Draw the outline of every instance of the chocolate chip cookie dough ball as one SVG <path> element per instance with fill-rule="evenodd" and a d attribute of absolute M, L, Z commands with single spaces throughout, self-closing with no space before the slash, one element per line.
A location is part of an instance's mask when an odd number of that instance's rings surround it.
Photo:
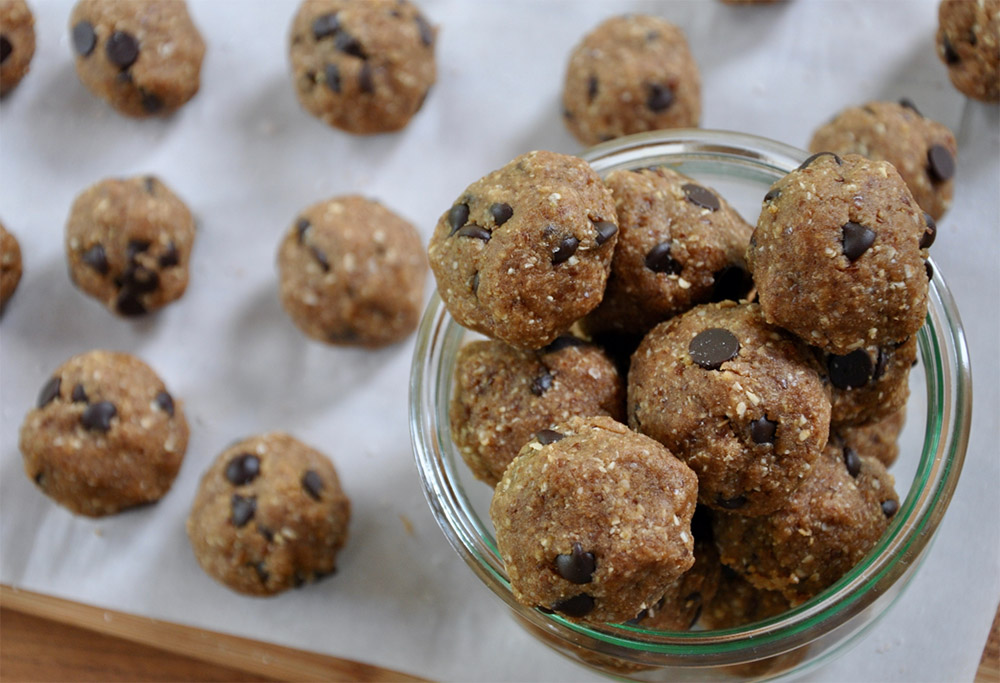
<path fill-rule="evenodd" d="M 0 222 L 0 311 L 2 311 L 8 301 L 12 296 L 18 286 L 22 273 L 22 261 L 20 248 L 17 240 Z"/>
<path fill-rule="evenodd" d="M 608 19 L 594 29 L 573 49 L 566 74 L 563 95 L 564 120 L 571 133 L 584 144 L 590 145 L 629 134 L 667 128 L 694 127 L 698 125 L 701 111 L 700 74 L 682 31 L 668 21 L 652 16 L 629 14 Z"/>
<path fill-rule="evenodd" d="M 904 425 L 906 412 L 904 407 L 877 421 L 855 426 L 843 426 L 831 429 L 830 443 L 837 445 L 841 445 L 845 450 L 845 459 L 851 457 L 846 453 L 846 449 L 852 449 L 854 453 L 875 458 L 887 468 L 891 467 L 897 459 L 899 452 L 898 440 Z"/>
<path fill-rule="evenodd" d="M 76 69 L 80 79 L 89 90 L 106 101 L 120 113 L 135 117 L 171 114 L 194 97 L 200 87 L 200 70 L 205 51 L 204 41 L 188 14 L 186 2 L 179 0 L 80 0 L 72 11 L 69 27 L 76 56 Z"/>
<path fill-rule="evenodd" d="M 862 106 L 845 109 L 815 132 L 809 146 L 811 152 L 831 151 L 839 155 L 858 154 L 877 161 L 887 161 L 893 165 L 906 183 L 918 205 L 935 219 L 940 219 L 951 204 L 957 145 L 954 135 L 942 124 L 923 117 L 909 99 L 898 102 L 870 102 Z"/>
<path fill-rule="evenodd" d="M 429 245 L 430 262 L 443 303 L 459 324 L 520 348 L 539 348 L 551 342 L 599 304 L 606 284 L 618 230 L 613 198 L 599 176 L 580 158 L 544 151 L 534 151 L 519 157 L 469 186 L 439 220 Z"/>
<path fill-rule="evenodd" d="M 309 337 L 332 344 L 376 348 L 400 341 L 411 334 L 419 322 L 427 267 L 421 237 L 411 224 L 377 202 L 352 194 L 320 202 L 301 212 L 279 247 L 280 295 L 283 306 L 298 327 Z"/>
<path fill-rule="evenodd" d="M 962 93 L 977 100 L 993 103 L 1000 102 L 1000 0 L 942 0 L 939 6 L 939 26 L 937 34 L 937 53 L 947 67 L 952 84 Z"/>
<path fill-rule="evenodd" d="M 909 378 L 910 370 L 917 358 L 917 343 L 915 335 L 904 342 L 860 349 L 842 356 L 817 352 L 820 375 L 831 390 L 831 423 L 835 426 L 859 425 L 883 419 L 904 406 L 909 395 Z"/>
<path fill-rule="evenodd" d="M 797 603 L 808 599 L 834 583 L 867 554 L 885 530 L 900 504 L 893 486 L 893 478 L 876 459 L 863 456 L 855 458 L 846 457 L 842 448 L 831 443 L 814 463 L 811 472 L 783 509 L 768 516 L 750 517 L 720 512 L 713 515 L 713 529 L 722 562 L 736 570 L 759 589 L 780 591 L 790 602 Z"/>
<path fill-rule="evenodd" d="M 347 539 L 351 503 L 342 490 L 335 467 L 325 455 L 285 433 L 273 432 L 236 442 L 222 452 L 203 476 L 186 524 L 188 536 L 199 564 L 208 575 L 237 592 L 258 596 L 272 595 L 325 577 L 336 571 L 336 557 Z"/>
<path fill-rule="evenodd" d="M 194 220 L 187 206 L 165 185 L 152 175 L 127 179 L 106 179 L 85 190 L 74 202 L 67 222 L 65 243 L 71 279 L 78 288 L 102 302 L 112 311 L 122 316 L 133 317 L 157 310 L 182 296 L 188 284 L 190 256 L 195 234 Z"/>
<path fill-rule="evenodd" d="M 727 302 L 699 306 L 652 329 L 634 354 L 628 380 L 628 410 L 630 426 L 662 443 L 697 473 L 699 481 L 699 502 L 715 509 L 731 510 L 741 515 L 762 515 L 783 507 L 808 473 L 828 440 L 830 401 L 807 350 L 797 339 L 765 323 L 758 305 Z"/>
<path fill-rule="evenodd" d="M 747 294 L 752 284 L 746 269 L 744 254 L 753 229 L 715 192 L 668 168 L 659 167 L 635 171 L 613 171 L 605 180 L 614 197 L 620 230 L 603 301 L 583 322 L 590 333 L 606 332 L 644 334 L 656 324 L 699 303 L 725 299 L 738 300 Z"/>
<path fill-rule="evenodd" d="M 332 126 L 356 134 L 391 132 L 403 128 L 421 107 L 437 76 L 434 52 L 436 32 L 413 3 L 394 0 L 305 0 L 300 6 L 292 25 L 290 40 L 290 56 L 296 92 L 301 105 L 310 113 Z"/>
<path fill-rule="evenodd" d="M 0 0 L 0 97 L 4 96 L 16 87 L 28 71 L 35 49 L 34 17 L 24 0 Z"/>
<path fill-rule="evenodd" d="M 188 429 L 181 402 L 173 398 L 155 372 L 138 358 L 124 353 L 96 350 L 72 357 L 57 369 L 41 388 L 36 406 L 26 417 L 20 431 L 20 445 L 26 473 L 44 493 L 76 514 L 95 517 L 113 514 L 131 507 L 159 500 L 169 489 L 179 469 L 187 447 Z"/>
<path fill-rule="evenodd" d="M 516 599 L 522 604 L 551 610 L 571 619 L 592 623 L 625 622 L 656 603 L 671 583 L 691 567 L 694 560 L 690 525 L 697 493 L 697 480 L 692 471 L 656 442 L 607 417 L 575 418 L 541 433 L 523 447 L 496 487 L 490 509 L 498 546 Z"/>
<path fill-rule="evenodd" d="M 598 347 L 571 336 L 564 336 L 539 351 L 519 350 L 497 341 L 476 341 L 463 346 L 456 361 L 456 384 L 450 408 L 451 434 L 465 461 L 477 478 L 494 487 L 506 468 L 520 450 L 536 433 L 576 416 L 585 417 L 603 415 L 622 421 L 625 413 L 625 385 L 609 358 Z"/>
<path fill-rule="evenodd" d="M 902 341 L 917 331 L 924 322 L 927 307 L 928 273 L 925 263 L 928 227 L 923 214 L 900 176 L 888 162 L 869 160 L 854 154 L 841 157 L 831 153 L 819 153 L 775 183 L 764 197 L 764 204 L 746 255 L 766 320 L 799 335 L 806 343 L 841 356 L 857 349 Z"/>

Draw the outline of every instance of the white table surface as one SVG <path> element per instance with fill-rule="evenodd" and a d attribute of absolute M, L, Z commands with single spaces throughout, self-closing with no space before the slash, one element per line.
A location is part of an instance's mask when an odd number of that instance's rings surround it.
<path fill-rule="evenodd" d="M 329 196 L 355 192 L 378 198 L 416 224 L 426 241 L 437 218 L 469 183 L 528 149 L 581 150 L 560 120 L 561 79 L 570 48 L 606 15 L 628 11 L 661 14 L 685 29 L 703 74 L 703 126 L 758 134 L 803 147 L 814 128 L 846 105 L 905 96 L 957 132 L 960 147 L 954 206 L 942 221 L 933 254 L 962 311 L 973 363 L 975 390 L 972 436 L 962 479 L 929 557 L 902 600 L 853 650 L 808 678 L 815 681 L 972 681 L 1000 594 L 1000 424 L 997 398 L 1000 278 L 1000 128 L 997 107 L 968 101 L 952 88 L 933 50 L 936 0 L 797 0 L 770 7 L 729 7 L 713 0 L 674 2 L 422 0 L 424 12 L 439 27 L 439 79 L 422 112 L 399 134 L 359 138 L 329 129 L 298 108 L 285 59 L 287 31 L 297 3 L 253 0 L 191 0 L 191 11 L 208 44 L 201 93 L 171 120 L 130 121 L 87 93 L 75 76 L 68 36 L 69 0 L 33 0 L 39 44 L 30 74 L 0 106 L 0 217 L 22 244 L 26 272 L 0 327 L 0 581 L 82 602 L 375 663 L 442 680 L 576 681 L 596 678 L 531 639 L 450 549 L 426 506 L 414 468 L 406 419 L 406 387 L 413 340 L 376 353 L 323 347 L 300 336 L 278 304 L 274 263 L 278 240 L 302 207 Z M 23 473 L 17 445 L 18 426 L 50 372 L 69 356 L 98 346 L 130 351 L 149 361 L 184 405 L 193 431 L 186 460 L 171 492 L 156 506 L 97 521 L 73 516 L 41 495 Z M 251 599 L 228 591 L 199 571 L 182 526 L 201 472 L 221 449 L 236 436 L 283 428 L 330 454 L 354 503 L 350 537 L 335 578 L 270 599 Z M 144 321 L 118 320 L 70 285 L 62 243 L 66 215 L 75 194 L 102 177 L 157 173 L 189 204 L 199 220 L 190 287 L 183 299 Z"/>

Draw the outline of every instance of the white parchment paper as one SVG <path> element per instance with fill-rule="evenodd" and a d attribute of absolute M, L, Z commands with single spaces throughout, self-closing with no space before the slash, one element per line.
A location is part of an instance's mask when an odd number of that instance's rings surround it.
<path fill-rule="evenodd" d="M 324 198 L 355 191 L 376 198 L 416 223 L 426 240 L 437 218 L 470 182 L 530 148 L 580 151 L 559 118 L 561 82 L 570 48 L 604 17 L 629 10 L 663 15 L 685 29 L 704 76 L 704 126 L 759 134 L 804 147 L 813 129 L 846 105 L 905 96 L 958 133 L 960 152 L 954 207 L 941 222 L 933 255 L 958 302 L 969 338 L 975 379 L 973 431 L 961 484 L 925 565 L 901 600 L 854 649 L 809 677 L 817 681 L 971 681 L 1000 595 L 998 342 L 1000 145 L 997 107 L 968 101 L 952 88 L 934 50 L 936 0 L 797 0 L 766 7 L 733 7 L 711 0 L 676 2 L 421 0 L 426 14 L 439 27 L 439 81 L 418 116 L 401 133 L 359 139 L 328 128 L 298 108 L 286 59 L 287 29 L 297 4 L 291 1 L 191 0 L 191 11 L 208 44 L 201 94 L 169 121 L 127 121 L 89 94 L 76 79 L 68 37 L 69 0 L 33 0 L 39 44 L 30 74 L 0 106 L 0 217 L 22 244 L 26 272 L 0 327 L 0 582 L 101 606 L 360 660 L 442 680 L 576 681 L 596 678 L 531 639 L 450 549 L 423 500 L 412 459 L 406 419 L 407 381 L 413 340 L 375 353 L 330 348 L 305 340 L 279 307 L 274 263 L 277 244 L 300 208 Z M 98 347 L 133 351 L 153 366 L 184 405 L 193 431 L 186 460 L 172 491 L 153 507 L 97 521 L 75 517 L 40 494 L 22 472 L 17 427 L 51 371 L 72 354 Z M 234 594 L 202 574 L 187 543 L 183 523 L 201 472 L 233 438 L 273 429 L 284 429 L 330 454 L 354 503 L 350 537 L 335 578 L 268 600 Z M 189 204 L 199 220 L 190 287 L 183 299 L 145 321 L 117 320 L 69 283 L 62 244 L 66 216 L 75 194 L 102 177 L 157 173 Z"/>

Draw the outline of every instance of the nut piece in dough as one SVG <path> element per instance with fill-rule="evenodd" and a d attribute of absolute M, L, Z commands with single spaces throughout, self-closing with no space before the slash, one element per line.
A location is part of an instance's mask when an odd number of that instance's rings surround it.
<path fill-rule="evenodd" d="M 947 67 L 950 80 L 956 89 L 969 97 L 989 103 L 1000 103 L 1000 0 L 942 0 L 939 6 L 939 26 L 936 39 L 938 56 Z"/>
<path fill-rule="evenodd" d="M 0 224 L 0 311 L 2 311 L 8 301 L 12 296 L 17 288 L 22 274 L 22 259 L 19 244 L 15 236 L 7 231 L 1 222 Z"/>
<path fill-rule="evenodd" d="M 0 0 L 0 97 L 10 93 L 28 72 L 35 49 L 34 17 L 24 0 Z"/>

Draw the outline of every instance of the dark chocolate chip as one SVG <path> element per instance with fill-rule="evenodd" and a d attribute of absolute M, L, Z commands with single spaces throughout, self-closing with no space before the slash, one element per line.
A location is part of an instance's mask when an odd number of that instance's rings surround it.
<path fill-rule="evenodd" d="M 557 352 L 570 347 L 575 347 L 588 345 L 586 341 L 570 334 L 566 334 L 558 337 L 552 342 L 541 350 L 541 353 L 545 354 Z"/>
<path fill-rule="evenodd" d="M 726 300 L 739 301 L 744 298 L 753 286 L 753 280 L 747 271 L 738 265 L 729 265 L 712 275 L 714 279 L 712 301 L 717 302 Z"/>
<path fill-rule="evenodd" d="M 368 94 L 374 93 L 375 87 L 372 70 L 370 63 L 366 61 L 362 65 L 358 74 L 358 82 L 360 92 Z"/>
<path fill-rule="evenodd" d="M 872 381 L 877 381 L 883 376 L 886 370 L 888 360 L 888 356 L 882 348 L 879 348 L 877 353 L 876 360 L 872 376 Z"/>
<path fill-rule="evenodd" d="M 862 465 L 861 459 L 855 450 L 848 446 L 843 447 L 843 459 L 848 473 L 852 478 L 856 478 L 860 473 Z"/>
<path fill-rule="evenodd" d="M 738 509 L 744 507 L 748 501 L 745 496 L 740 495 L 735 497 L 726 499 L 720 497 L 716 497 L 716 505 L 724 509 L 731 510 Z"/>
<path fill-rule="evenodd" d="M 100 401 L 92 404 L 89 404 L 82 414 L 80 420 L 83 427 L 90 430 L 105 432 L 109 431 L 111 427 L 111 419 L 117 415 L 117 409 L 110 401 Z"/>
<path fill-rule="evenodd" d="M 453 234 L 467 223 L 469 215 L 469 206 L 464 203 L 453 205 L 449 211 L 447 220 L 451 229 L 450 234 Z"/>
<path fill-rule="evenodd" d="M 339 67 L 335 64 L 331 64 L 327 64 L 324 70 L 324 79 L 328 88 L 335 93 L 341 93 L 341 80 Z"/>
<path fill-rule="evenodd" d="M 88 397 L 84 388 L 82 384 L 78 383 L 74 387 L 71 394 L 71 400 L 74 402 L 79 402 L 88 403 Z"/>
<path fill-rule="evenodd" d="M 156 178 L 153 176 L 146 176 L 143 180 L 144 189 L 148 194 L 152 195 L 155 193 L 156 183 Z"/>
<path fill-rule="evenodd" d="M 161 98 L 155 94 L 145 90 L 141 90 L 141 105 L 146 113 L 154 114 L 162 110 L 164 106 L 164 104 Z"/>
<path fill-rule="evenodd" d="M 302 587 L 306 583 L 306 579 L 302 573 L 298 571 L 296 571 L 293 576 L 293 587 L 297 589 Z"/>
<path fill-rule="evenodd" d="M 314 38 L 318 41 L 331 36 L 338 32 L 340 27 L 336 13 L 329 13 L 318 16 L 314 19 L 312 27 Z"/>
<path fill-rule="evenodd" d="M 298 241 L 300 244 L 304 242 L 305 234 L 311 226 L 310 221 L 305 218 L 300 217 L 296 223 L 296 232 Z"/>
<path fill-rule="evenodd" d="M 248 523 L 254 517 L 256 509 L 256 496 L 246 497 L 234 493 L 231 500 L 231 521 L 234 526 L 238 528 L 242 527 Z"/>
<path fill-rule="evenodd" d="M 317 261 L 324 272 L 328 272 L 330 269 L 330 263 L 324 251 L 315 245 L 310 245 L 309 249 L 316 261 Z"/>
<path fill-rule="evenodd" d="M 645 266 L 654 272 L 668 274 L 679 274 L 684 267 L 671 256 L 672 243 L 669 241 L 664 241 L 653 247 L 647 254 L 645 260 Z"/>
<path fill-rule="evenodd" d="M 597 77 L 592 75 L 588 81 L 588 88 L 587 95 L 588 103 L 593 101 L 596 96 L 598 92 L 598 88 L 599 84 Z"/>
<path fill-rule="evenodd" d="M 471 282 L 471 288 L 473 292 L 478 292 L 479 284 L 480 283 L 479 272 L 477 271 L 473 276 Z"/>
<path fill-rule="evenodd" d="M 258 523 L 256 526 L 257 530 L 268 542 L 272 542 L 274 539 L 274 532 L 269 528 L 263 525 Z"/>
<path fill-rule="evenodd" d="M 871 378 L 873 371 L 873 365 L 869 354 L 862 348 L 845 355 L 830 354 L 827 359 L 827 365 L 829 378 L 834 387 L 845 390 L 865 386 Z"/>
<path fill-rule="evenodd" d="M 842 161 L 840 157 L 834 153 L 825 151 L 823 152 L 819 152 L 810 156 L 800 164 L 797 170 L 802 170 L 808 167 L 815 160 L 823 156 L 832 156 L 838 165 L 842 165 Z"/>
<path fill-rule="evenodd" d="M 353 36 L 341 28 L 334 34 L 334 46 L 340 51 L 364 60 L 368 58 L 360 42 Z"/>
<path fill-rule="evenodd" d="M 887 518 L 893 517 L 899 509 L 899 505 L 897 501 L 892 499 L 890 499 L 881 503 L 881 507 L 884 514 Z"/>
<path fill-rule="evenodd" d="M 873 230 L 861 224 L 849 221 L 842 226 L 842 246 L 843 252 L 850 262 L 854 262 L 859 258 L 871 247 L 875 240 L 876 234 Z"/>
<path fill-rule="evenodd" d="M 260 459 L 256 455 L 249 453 L 243 453 L 234 457 L 227 463 L 224 474 L 227 480 L 235 486 L 239 486 L 247 484 L 253 481 L 260 473 Z"/>
<path fill-rule="evenodd" d="M 131 240 L 127 243 L 126 250 L 126 257 L 129 262 L 134 262 L 138 254 L 147 251 L 152 243 L 146 240 Z"/>
<path fill-rule="evenodd" d="M 537 396 L 541 396 L 553 385 L 553 376 L 544 370 L 543 373 L 534 379 L 530 389 L 533 394 Z"/>
<path fill-rule="evenodd" d="M 769 420 L 766 416 L 762 416 L 758 419 L 750 422 L 750 435 L 755 444 L 773 444 L 778 424 L 778 422 Z"/>
<path fill-rule="evenodd" d="M 951 65 L 956 65 L 962 60 L 947 35 L 944 35 L 942 41 L 943 53 L 946 64 Z"/>
<path fill-rule="evenodd" d="M 950 179 L 954 176 L 955 168 L 955 163 L 954 158 L 950 151 L 944 146 L 939 144 L 935 144 L 930 147 L 927 154 L 928 164 L 928 172 L 932 179 L 939 182 L 943 182 Z"/>
<path fill-rule="evenodd" d="M 933 278 L 934 270 L 929 260 L 925 260 L 925 269 L 928 281 Z"/>
<path fill-rule="evenodd" d="M 670 87 L 666 85 L 656 84 L 649 84 L 646 105 L 651 111 L 658 113 L 668 109 L 672 104 L 674 100 L 674 94 Z"/>
<path fill-rule="evenodd" d="M 593 553 L 585 552 L 581 543 L 574 541 L 570 554 L 560 554 L 556 556 L 555 564 L 559 575 L 566 580 L 576 584 L 587 584 L 593 580 L 593 574 L 596 569 L 596 561 Z"/>
<path fill-rule="evenodd" d="M 136 265 L 127 269 L 123 274 L 122 279 L 123 287 L 138 293 L 146 293 L 154 291 L 159 287 L 159 277 L 156 271 L 140 265 Z"/>
<path fill-rule="evenodd" d="M 61 385 L 61 378 L 58 376 L 53 376 L 43 386 L 37 398 L 36 404 L 38 408 L 42 408 L 50 403 L 59 396 Z"/>
<path fill-rule="evenodd" d="M 180 264 L 179 252 L 175 244 L 172 240 L 157 261 L 162 269 L 176 266 Z"/>
<path fill-rule="evenodd" d="M 433 29 L 424 17 L 419 13 L 417 13 L 414 19 L 417 26 L 421 41 L 425 46 L 429 47 L 433 45 L 434 41 L 434 33 Z"/>
<path fill-rule="evenodd" d="M 95 47 L 97 41 L 93 26 L 90 22 L 84 21 L 80 21 L 72 28 L 72 41 L 75 49 L 78 54 L 84 57 L 90 56 Z"/>
<path fill-rule="evenodd" d="M 551 444 L 565 438 L 565 435 L 552 429 L 543 429 L 535 434 L 535 439 L 543 446 Z"/>
<path fill-rule="evenodd" d="M 13 52 L 13 46 L 6 36 L 0 34 L 0 64 L 3 64 Z"/>
<path fill-rule="evenodd" d="M 108 39 L 105 47 L 106 55 L 111 62 L 122 70 L 126 69 L 135 63 L 139 55 L 139 44 L 136 38 L 127 32 L 121 31 L 114 31 Z"/>
<path fill-rule="evenodd" d="M 44 487 L 44 472 L 38 472 L 33 478 L 36 485 L 40 487 Z"/>
<path fill-rule="evenodd" d="M 700 207 L 708 209 L 713 212 L 718 210 L 721 207 L 717 196 L 709 190 L 699 185 L 692 183 L 687 183 L 682 186 L 682 189 L 685 193 L 686 200 Z"/>
<path fill-rule="evenodd" d="M 490 206 L 489 210 L 497 227 L 501 226 L 511 218 L 513 214 L 513 209 L 508 203 L 495 203 Z"/>
<path fill-rule="evenodd" d="M 780 187 L 772 187 L 764 196 L 763 202 L 768 202 L 772 201 L 780 196 L 782 191 Z"/>
<path fill-rule="evenodd" d="M 313 470 L 307 470 L 303 476 L 301 482 L 302 487 L 310 497 L 317 501 L 321 499 L 321 494 L 324 488 L 324 484 L 318 473 Z"/>
<path fill-rule="evenodd" d="M 573 114 L 568 109 L 564 107 L 562 110 L 562 115 L 565 119 L 570 120 L 574 118 Z"/>
<path fill-rule="evenodd" d="M 597 234 L 595 240 L 598 246 L 602 245 L 618 232 L 618 227 L 614 223 L 606 221 L 595 221 L 594 224 Z"/>
<path fill-rule="evenodd" d="M 660 33 L 655 30 L 651 30 L 646 33 L 645 38 L 647 42 L 652 42 L 656 40 L 660 37 Z"/>
<path fill-rule="evenodd" d="M 585 616 L 591 612 L 595 606 L 595 601 L 593 597 L 587 594 L 583 593 L 559 602 L 553 605 L 552 609 L 569 617 L 580 618 Z"/>
<path fill-rule="evenodd" d="M 457 231 L 457 235 L 460 237 L 466 237 L 479 239 L 485 242 L 489 241 L 491 237 L 491 233 L 477 224 L 467 224 Z"/>
<path fill-rule="evenodd" d="M 556 249 L 552 252 L 551 261 L 553 265 L 560 264 L 570 259 L 575 253 L 579 246 L 579 240 L 573 236 L 569 236 L 564 238 Z"/>
<path fill-rule="evenodd" d="M 919 248 L 924 249 L 932 246 L 936 238 L 937 228 L 936 223 L 933 218 L 926 211 L 924 214 L 925 226 L 926 224 L 925 230 L 920 239 Z"/>
<path fill-rule="evenodd" d="M 700 367 L 707 370 L 718 370 L 723 363 L 733 359 L 738 355 L 741 346 L 736 336 L 728 330 L 720 328 L 709 328 L 698 333 L 689 344 L 688 350 L 692 361 Z"/>
<path fill-rule="evenodd" d="M 116 301 L 116 310 L 122 315 L 128 317 L 136 317 L 145 314 L 147 310 L 139 298 L 140 294 L 129 288 L 122 289 Z"/>
<path fill-rule="evenodd" d="M 109 265 L 105 251 L 102 245 L 99 243 L 93 245 L 84 252 L 81 257 L 82 262 L 88 265 L 102 275 L 106 275 L 109 271 Z"/>
<path fill-rule="evenodd" d="M 905 97 L 898 100 L 899 105 L 903 107 L 911 110 L 917 114 L 918 116 L 922 116 L 922 114 L 913 101 Z"/>
<path fill-rule="evenodd" d="M 263 561 L 255 563 L 252 565 L 256 572 L 262 584 L 266 584 L 269 578 L 269 574 L 266 570 L 265 565 Z"/>

